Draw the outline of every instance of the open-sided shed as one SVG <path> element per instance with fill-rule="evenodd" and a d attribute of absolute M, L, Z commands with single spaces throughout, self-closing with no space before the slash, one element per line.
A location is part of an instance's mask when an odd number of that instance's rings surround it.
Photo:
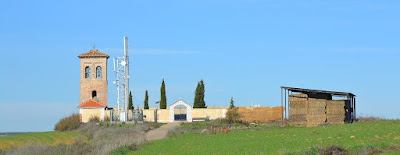
<path fill-rule="evenodd" d="M 281 86 L 281 103 L 282 107 L 286 107 L 283 114 L 282 119 L 282 125 L 284 125 L 287 119 L 287 124 L 295 126 L 315 126 L 329 124 L 342 124 L 346 122 L 351 124 L 356 118 L 356 112 L 355 95 L 353 93 L 332 91 L 299 88 L 291 87 L 287 87 Z"/>

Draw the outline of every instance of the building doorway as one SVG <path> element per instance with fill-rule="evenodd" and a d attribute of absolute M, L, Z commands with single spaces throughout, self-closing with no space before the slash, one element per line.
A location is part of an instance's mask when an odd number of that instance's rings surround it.
<path fill-rule="evenodd" d="M 192 118 L 191 114 L 192 106 L 189 104 L 180 99 L 180 100 L 176 101 L 178 102 L 173 103 L 169 106 L 170 114 L 170 122 L 179 121 L 183 121 L 192 122 Z"/>
<path fill-rule="evenodd" d="M 177 105 L 174 109 L 174 121 L 187 121 L 187 109 L 186 109 L 187 107 L 183 105 Z"/>

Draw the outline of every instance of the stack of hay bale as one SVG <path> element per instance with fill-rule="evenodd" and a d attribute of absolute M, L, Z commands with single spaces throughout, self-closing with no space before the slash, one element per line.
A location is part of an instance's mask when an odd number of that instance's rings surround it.
<path fill-rule="evenodd" d="M 278 107 L 272 107 L 274 108 L 266 107 L 258 107 L 250 108 L 242 107 L 238 107 L 238 112 L 240 115 L 240 120 L 244 121 L 245 122 L 254 122 L 252 121 L 259 122 L 269 122 L 279 120 L 282 118 L 283 109 L 284 108 L 280 106 Z"/>
<path fill-rule="evenodd" d="M 289 110 L 289 117 L 288 124 L 294 126 L 307 126 L 307 122 L 308 106 L 308 98 L 307 94 L 293 94 L 289 96 L 290 105 Z"/>
<path fill-rule="evenodd" d="M 330 100 L 328 101 L 327 102 L 326 110 L 327 112 L 327 119 L 330 125 L 331 124 L 344 124 L 345 116 L 345 108 L 346 100 Z"/>
<path fill-rule="evenodd" d="M 326 101 L 328 100 L 322 99 L 317 99 L 309 98 L 308 100 L 308 104 L 307 123 L 307 127 L 309 127 L 318 126 L 326 123 L 327 122 L 326 111 Z"/>
<path fill-rule="evenodd" d="M 305 126 L 309 127 L 318 126 L 326 124 L 343 124 L 345 117 L 345 100 L 331 100 L 331 97 L 327 97 L 322 95 L 318 96 L 314 95 L 313 97 L 320 97 L 320 99 L 316 98 L 312 98 L 305 94 L 293 94 L 289 96 L 290 105 L 289 103 L 289 117 L 288 124 L 294 126 Z"/>

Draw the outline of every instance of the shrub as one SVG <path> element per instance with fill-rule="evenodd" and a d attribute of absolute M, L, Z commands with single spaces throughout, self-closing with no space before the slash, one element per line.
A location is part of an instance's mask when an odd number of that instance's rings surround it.
<path fill-rule="evenodd" d="M 346 151 L 347 150 L 338 146 L 332 146 L 324 147 L 320 145 L 315 145 L 317 146 L 313 146 L 310 148 L 306 149 L 299 152 L 289 152 L 286 150 L 282 152 L 279 153 L 282 155 L 295 155 L 299 154 L 312 155 L 345 155 L 350 154 Z"/>
<path fill-rule="evenodd" d="M 79 127 L 80 125 L 80 115 L 78 114 L 72 114 L 71 116 L 65 117 L 60 120 L 55 126 L 54 130 L 57 131 L 68 131 L 73 130 Z"/>
<path fill-rule="evenodd" d="M 104 119 L 105 122 L 109 122 L 110 121 L 110 117 L 109 116 L 105 116 Z"/>
<path fill-rule="evenodd" d="M 89 122 L 96 122 L 96 123 L 100 122 L 100 121 L 99 117 L 95 116 L 91 116 L 89 119 Z"/>
<path fill-rule="evenodd" d="M 357 122 L 370 122 L 383 121 L 388 119 L 386 119 L 381 117 L 373 116 L 361 116 L 357 118 Z"/>
<path fill-rule="evenodd" d="M 96 155 L 117 154 L 124 154 L 141 148 L 142 145 L 147 143 L 147 141 L 142 133 L 151 127 L 147 124 L 139 124 L 135 126 L 127 128 L 109 128 L 102 126 L 100 126 L 95 123 L 82 123 L 79 128 L 73 131 L 80 133 L 89 137 L 89 141 L 86 143 L 84 138 L 83 140 L 78 138 L 74 139 L 75 144 L 69 145 L 62 143 L 56 146 L 43 144 L 34 144 L 5 151 L 0 150 L 0 155 L 7 154 L 14 154 L 21 155 L 19 154 L 40 155 L 44 154 L 57 155 L 87 155 Z M 116 149 L 117 151 L 111 152 Z"/>
<path fill-rule="evenodd" d="M 228 123 L 232 123 L 239 122 L 240 120 L 240 114 L 238 112 L 238 108 L 232 108 L 234 109 L 229 109 L 227 113 L 226 114 L 226 120 Z"/>

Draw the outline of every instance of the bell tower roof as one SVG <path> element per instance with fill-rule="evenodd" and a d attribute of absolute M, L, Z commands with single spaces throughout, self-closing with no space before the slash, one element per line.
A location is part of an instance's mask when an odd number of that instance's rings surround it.
<path fill-rule="evenodd" d="M 108 59 L 109 57 L 110 56 L 106 54 L 98 51 L 98 50 L 94 48 L 89 51 L 84 53 L 83 53 L 77 56 L 80 58 L 98 58 L 103 57 Z"/>

